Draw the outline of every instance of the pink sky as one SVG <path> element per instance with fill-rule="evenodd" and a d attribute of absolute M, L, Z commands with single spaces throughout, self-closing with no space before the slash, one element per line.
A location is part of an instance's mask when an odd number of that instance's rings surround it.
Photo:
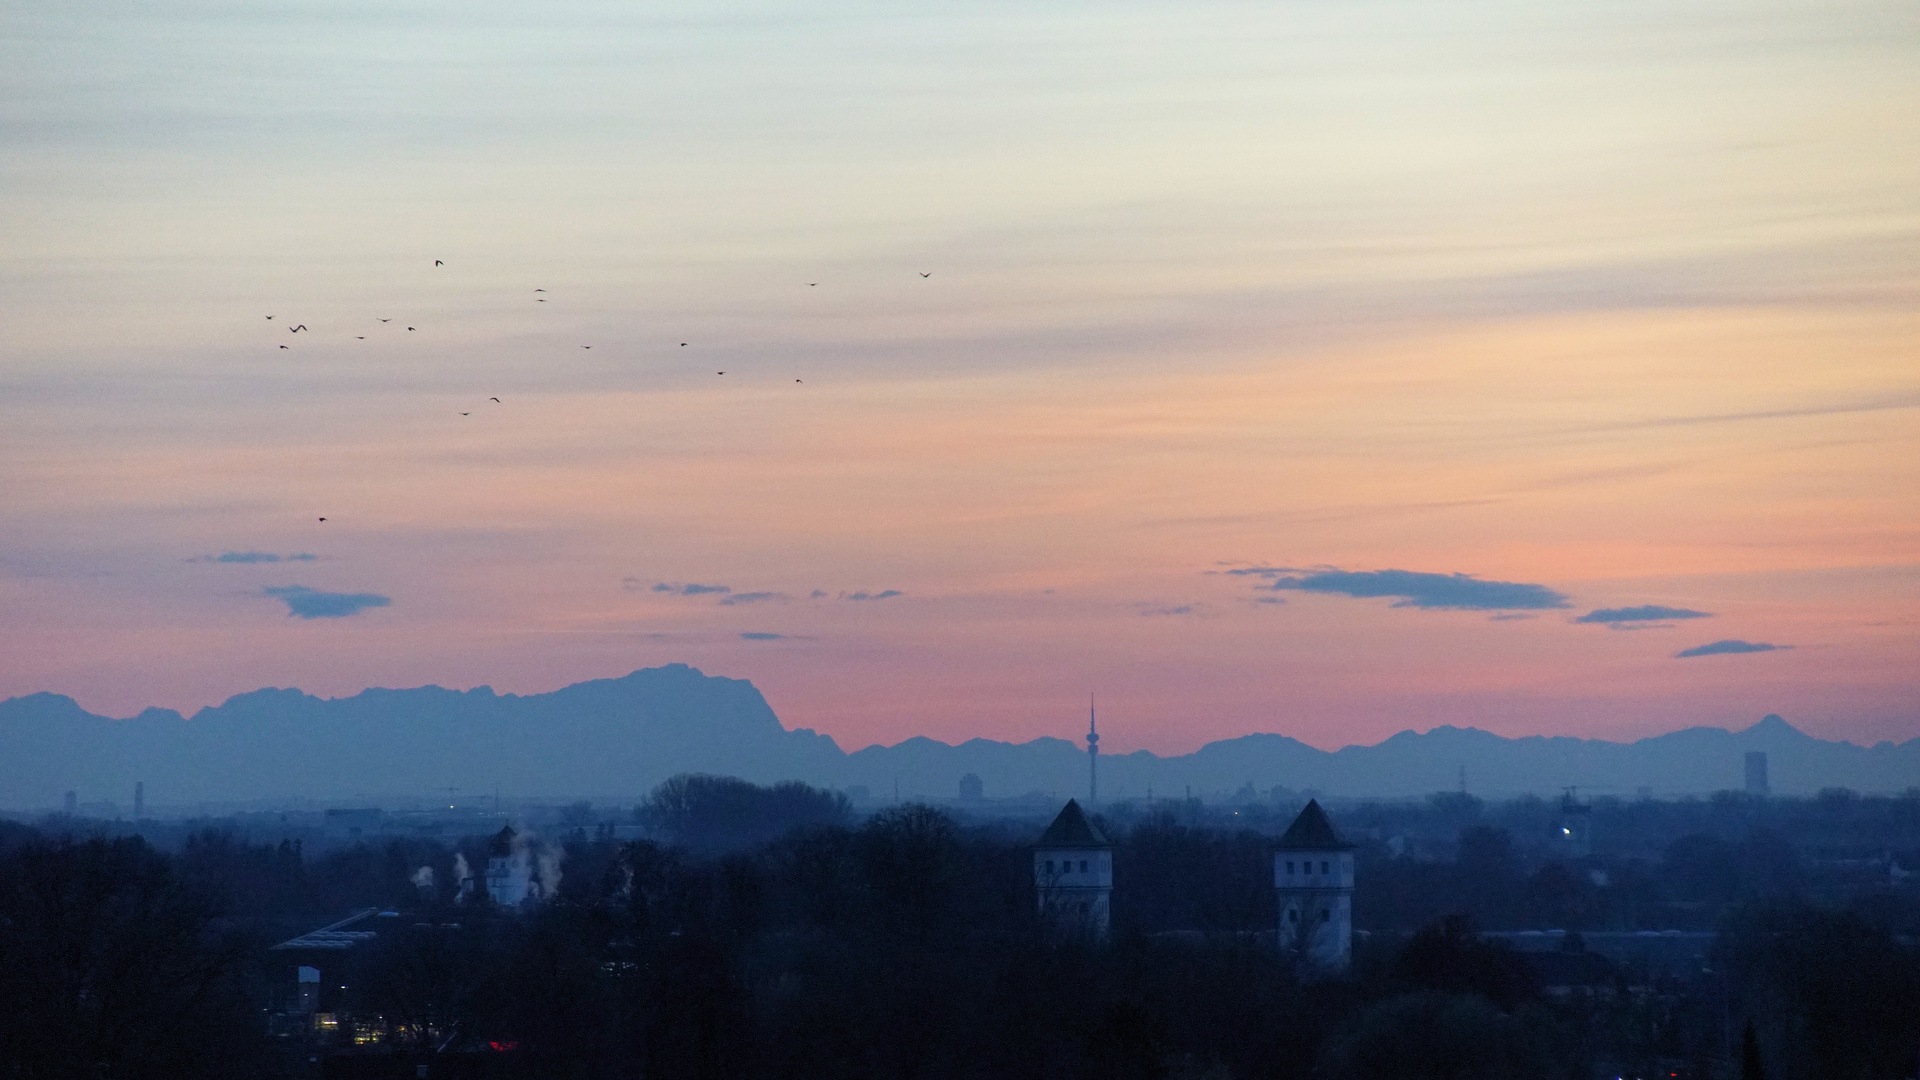
<path fill-rule="evenodd" d="M 1087 690 L 1100 692 L 1106 749 L 1175 752 L 1256 730 L 1332 747 L 1449 722 L 1502 732 L 1632 738 L 1697 723 L 1741 727 L 1772 711 L 1817 735 L 1867 742 L 1920 736 L 1920 150 L 1920 81 L 1905 7 L 1854 2 L 1672 9 L 1650 4 L 1211 8 L 889 10 L 775 5 L 630 16 L 562 5 L 531 35 L 508 6 L 243 22 L 162 6 L 140 17 L 45 10 L 8 45 L 9 127 L 34 148 L 6 164 L 0 409 L 0 696 L 52 689 L 114 716 L 155 704 L 188 710 L 267 684 L 331 695 L 423 683 L 529 692 L 673 661 L 755 682 L 787 723 L 830 732 L 843 744 L 1077 733 Z M 1565 605 L 1440 607 L 1266 585 L 1388 569 L 1534 586 Z M 1702 614 L 1612 627 L 1577 617 L 1647 604 Z M 1676 652 L 1727 639 L 1778 648 L 1676 659 Z M 297 618 L 302 595 L 335 610 Z"/>

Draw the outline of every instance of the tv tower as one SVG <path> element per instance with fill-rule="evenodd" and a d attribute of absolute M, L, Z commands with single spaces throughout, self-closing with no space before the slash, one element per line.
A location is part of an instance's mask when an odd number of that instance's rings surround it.
<path fill-rule="evenodd" d="M 1094 696 L 1090 692 L 1089 703 L 1089 732 L 1086 738 L 1089 756 L 1090 784 L 1089 806 L 1097 805 L 1097 762 L 1099 734 L 1098 736 L 1094 704 Z"/>

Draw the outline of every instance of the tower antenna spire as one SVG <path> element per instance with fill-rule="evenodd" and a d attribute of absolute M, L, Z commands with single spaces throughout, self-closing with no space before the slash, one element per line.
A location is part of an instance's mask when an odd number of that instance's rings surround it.
<path fill-rule="evenodd" d="M 1089 700 L 1089 730 L 1087 740 L 1089 759 L 1090 779 L 1089 806 L 1097 806 L 1097 764 L 1099 735 L 1097 729 L 1094 694 L 1090 691 Z"/>

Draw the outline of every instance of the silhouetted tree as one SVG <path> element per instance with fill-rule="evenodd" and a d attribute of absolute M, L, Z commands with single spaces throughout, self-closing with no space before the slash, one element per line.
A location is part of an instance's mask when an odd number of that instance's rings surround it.
<path fill-rule="evenodd" d="M 1757 1021 L 1757 1034 L 1781 1080 L 1863 1080 L 1904 1075 L 1920 1049 L 1920 1011 L 1912 1007 L 1920 998 L 1920 956 L 1885 932 L 1848 913 L 1795 905 L 1782 907 L 1750 906 L 1727 922 L 1716 950 L 1716 964 L 1728 972 L 1745 1013 Z"/>
<path fill-rule="evenodd" d="M 1507 1009 L 1539 995 L 1538 981 L 1531 967 L 1505 944 L 1486 941 L 1479 937 L 1467 916 L 1454 915 L 1422 928 L 1413 936 L 1391 969 L 1393 977 L 1420 988 L 1457 994 L 1477 994 Z"/>
<path fill-rule="evenodd" d="M 1741 1055 L 1741 1080 L 1767 1080 L 1762 1061 L 1754 1024 L 1749 1019 L 1744 1028 Z"/>
<path fill-rule="evenodd" d="M 1549 1019 L 1535 1011 L 1524 1020 L 1503 1012 L 1481 996 L 1424 992 L 1386 999 L 1362 1011 L 1333 1039 L 1323 1058 L 1324 1075 L 1339 1080 L 1538 1080 L 1569 1075 L 1572 1069 L 1556 1055 Z"/>
<path fill-rule="evenodd" d="M 0 1038 L 6 1075 L 25 1078 L 167 1077 L 245 1075 L 258 1067 L 264 1046 L 239 980 L 240 956 L 235 948 L 210 934 L 208 907 L 181 887 L 168 860 L 136 837 L 29 844 L 0 860 Z"/>
<path fill-rule="evenodd" d="M 760 844 L 799 826 L 846 823 L 852 811 L 844 795 L 793 781 L 764 787 L 736 778 L 682 773 L 661 783 L 636 812 L 640 821 L 680 844 L 704 853 Z"/>

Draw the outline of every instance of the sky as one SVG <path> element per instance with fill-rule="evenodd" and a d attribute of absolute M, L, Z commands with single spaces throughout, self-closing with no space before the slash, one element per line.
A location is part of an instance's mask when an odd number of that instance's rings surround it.
<path fill-rule="evenodd" d="M 907 739 L 1076 737 L 1096 691 L 1106 750 L 1173 752 L 1260 730 L 1331 748 L 1439 725 L 1622 739 L 1779 713 L 1811 734 L 1867 742 L 1920 735 L 1920 9 L 1905 0 L 1069 2 L 235 2 L 16 0 L 0 32 L 0 697 L 54 690 L 101 714 L 196 708 L 269 684 L 329 695 L 423 683 L 529 693 L 673 661 L 756 683 L 788 726 L 824 730 L 848 748 Z"/>

